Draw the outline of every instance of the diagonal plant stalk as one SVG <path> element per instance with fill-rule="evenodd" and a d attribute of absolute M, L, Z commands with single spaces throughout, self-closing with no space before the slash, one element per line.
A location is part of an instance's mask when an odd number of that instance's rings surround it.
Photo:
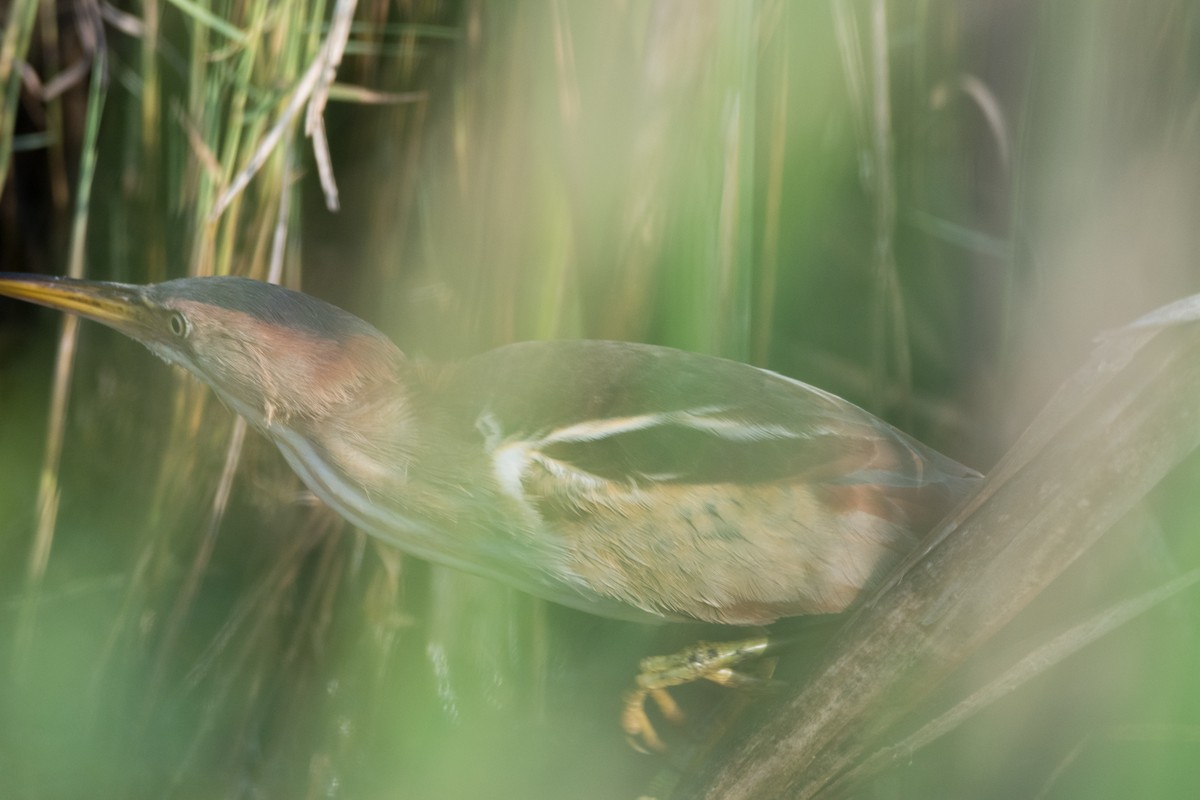
<path fill-rule="evenodd" d="M 929 539 L 849 621 L 811 681 L 796 690 L 780 711 L 729 754 L 700 768 L 680 792 L 681 797 L 729 798 L 776 797 L 845 797 L 843 776 L 856 770 L 971 654 L 975 653 L 1106 532 L 1200 442 L 1200 418 L 1194 413 L 1200 392 L 1200 299 L 1199 295 L 1168 306 L 1102 339 L 1089 361 L 1063 387 L 970 499 L 932 533 Z"/>
<path fill-rule="evenodd" d="M 900 763 L 913 753 L 949 733 L 972 717 L 1083 648 L 1200 582 L 1200 569 L 1194 569 L 1153 589 L 1115 604 L 1031 650 L 1003 674 L 896 744 L 888 745 L 868 757 L 838 779 L 828 790 L 834 795 L 853 789 L 856 784 L 896 763 Z"/>

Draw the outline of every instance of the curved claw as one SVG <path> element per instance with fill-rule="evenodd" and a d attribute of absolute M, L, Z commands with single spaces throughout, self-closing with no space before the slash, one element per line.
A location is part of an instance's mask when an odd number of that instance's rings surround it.
<path fill-rule="evenodd" d="M 627 737 L 627 741 L 633 749 L 648 755 L 651 751 L 661 753 L 668 749 L 657 733 L 646 712 L 645 706 L 647 697 L 653 700 L 662 714 L 670 723 L 678 725 L 686 721 L 686 715 L 665 688 L 639 688 L 625 692 L 623 699 L 624 704 L 621 716 L 621 725 Z"/>

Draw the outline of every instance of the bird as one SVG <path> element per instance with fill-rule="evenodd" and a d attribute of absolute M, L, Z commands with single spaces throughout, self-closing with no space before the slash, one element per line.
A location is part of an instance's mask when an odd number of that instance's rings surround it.
<path fill-rule="evenodd" d="M 224 404 L 272 442 L 305 485 L 351 524 L 413 556 L 489 578 L 546 600 L 599 615 L 643 622 L 689 621 L 759 627 L 782 618 L 844 611 L 864 593 L 975 485 L 980 475 L 842 398 L 789 377 L 736 361 L 648 344 L 596 340 L 520 341 L 438 368 L 408 357 L 383 333 L 358 317 L 308 294 L 242 277 L 191 277 L 144 285 L 2 273 L 0 294 L 57 309 L 113 327 L 209 386 Z"/>

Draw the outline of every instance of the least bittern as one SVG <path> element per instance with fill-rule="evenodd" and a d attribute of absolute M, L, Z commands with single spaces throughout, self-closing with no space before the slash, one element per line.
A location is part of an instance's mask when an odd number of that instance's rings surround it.
<path fill-rule="evenodd" d="M 258 281 L 229 277 L 183 279 L 143 286 L 0 274 L 0 293 L 79 315 L 115 328 L 208 384 L 226 405 L 275 443 L 305 484 L 352 524 L 418 557 L 486 576 L 548 600 L 603 615 L 648 621 L 693 620 L 734 625 L 764 625 L 782 617 L 843 611 L 978 479 L 978 475 L 845 400 L 792 379 L 745 364 L 661 347 L 606 341 L 554 341 L 511 344 L 435 372 L 417 367 L 383 334 L 357 317 L 310 296 Z M 631 734 L 654 737 L 644 718 L 625 721 Z"/>

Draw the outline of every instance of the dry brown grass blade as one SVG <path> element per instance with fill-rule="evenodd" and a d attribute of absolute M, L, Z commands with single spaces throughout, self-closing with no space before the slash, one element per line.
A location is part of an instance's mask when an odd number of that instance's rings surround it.
<path fill-rule="evenodd" d="M 37 525 L 27 565 L 27 585 L 18 624 L 14 666 L 20 669 L 32 640 L 41 585 L 48 565 L 56 529 L 59 504 L 59 474 L 66 424 L 66 409 L 70 393 L 79 323 L 76 317 L 66 317 L 60 334 L 54 369 L 45 449 L 39 477 L 36 507 Z"/>
<path fill-rule="evenodd" d="M 76 317 L 68 317 L 64 322 L 57 353 L 51 395 L 45 452 L 39 479 L 37 503 L 37 527 L 28 562 L 26 594 L 17 629 L 17 645 L 14 651 L 17 665 L 21 665 L 33 636 L 38 598 L 48 564 L 56 530 L 59 501 L 59 471 L 65 438 L 67 406 L 70 395 L 79 322 Z M 87 239 L 92 181 L 96 165 L 96 141 L 106 93 L 104 86 L 107 61 L 104 50 L 98 50 L 90 85 L 84 147 L 81 152 L 75 214 L 72 221 L 70 249 L 68 259 L 68 274 L 75 278 L 83 277 L 85 266 L 85 246 Z"/>
<path fill-rule="evenodd" d="M 3 34 L 0 38 L 0 188 L 5 184 L 12 150 L 12 140 L 21 82 L 21 65 L 28 50 L 38 4 L 36 0 L 19 0 L 8 6 L 4 14 Z"/>
<path fill-rule="evenodd" d="M 306 133 L 313 137 L 315 155 L 326 196 L 327 207 L 336 211 L 338 206 L 336 186 L 332 182 L 332 172 L 321 116 L 350 32 L 350 26 L 357 4 L 356 0 L 339 0 L 334 9 L 334 21 L 323 45 L 309 67 L 297 83 L 292 95 L 276 123 L 263 137 L 249 161 L 217 199 L 209 215 L 210 222 L 218 219 L 264 165 L 288 132 L 294 119 L 307 104 Z"/>
<path fill-rule="evenodd" d="M 1200 418 L 1194 412 L 1200 393 L 1200 327 L 1195 321 L 1196 299 L 1185 317 L 1132 326 L 1102 340 L 1089 363 L 1073 376 L 966 505 L 931 536 L 932 544 L 915 556 L 873 602 L 863 607 L 848 623 L 810 682 L 802 686 L 749 738 L 722 759 L 713 759 L 691 777 L 678 796 L 715 798 L 842 797 L 847 787 L 832 786 L 893 736 L 894 725 L 918 709 L 969 656 L 977 652 L 1200 443 Z"/>
<path fill-rule="evenodd" d="M 212 499 L 210 512 L 205 529 L 186 578 L 177 595 L 166 623 L 163 643 L 159 648 L 159 658 L 146 695 L 151 698 L 156 697 L 168 660 L 172 657 L 176 643 L 185 625 L 187 617 L 208 567 L 227 508 L 241 456 L 247 426 L 244 418 L 239 417 L 234 421 L 226 453 L 226 457 L 217 488 Z"/>
<path fill-rule="evenodd" d="M 159 649 L 159 657 L 147 694 L 151 698 L 155 697 L 168 662 L 173 655 L 175 644 L 182 631 L 210 561 L 222 523 L 226 515 L 235 477 L 241 458 L 247 427 L 246 419 L 239 416 L 234 421 L 226 450 L 224 465 L 211 504 L 211 510 L 202 539 L 194 557 L 188 576 L 177 595 L 165 628 L 164 640 Z M 272 248 L 266 280 L 277 284 L 281 282 L 288 235 L 288 224 L 292 183 L 291 146 L 286 144 L 285 163 L 280 176 L 279 207 L 271 238 Z"/>

